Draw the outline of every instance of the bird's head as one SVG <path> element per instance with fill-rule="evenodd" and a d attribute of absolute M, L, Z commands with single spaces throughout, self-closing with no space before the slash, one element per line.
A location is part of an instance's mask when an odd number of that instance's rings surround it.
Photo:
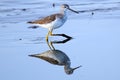
<path fill-rule="evenodd" d="M 74 10 L 70 8 L 68 4 L 62 4 L 61 6 L 62 10 L 66 11 L 69 10 L 75 13 L 79 13 L 79 12 Z"/>
<path fill-rule="evenodd" d="M 74 68 L 67 67 L 69 68 L 64 68 L 67 75 L 68 74 L 69 75 L 73 73 L 74 71 L 75 70 L 83 66 L 79 66 Z"/>

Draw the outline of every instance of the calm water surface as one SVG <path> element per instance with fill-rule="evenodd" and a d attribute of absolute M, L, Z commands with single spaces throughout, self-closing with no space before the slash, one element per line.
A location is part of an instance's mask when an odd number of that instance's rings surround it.
<path fill-rule="evenodd" d="M 119 77 L 120 71 L 120 57 L 119 59 L 120 53 L 120 13 L 120 0 L 80 0 L 82 1 L 74 0 L 62 0 L 58 1 L 54 0 L 53 1 L 49 0 L 36 0 L 32 1 L 26 0 L 27 1 L 19 0 L 0 0 L 0 80 L 38 80 L 42 79 L 46 80 L 50 79 L 51 80 L 58 80 L 56 79 L 65 80 L 120 80 L 120 75 Z M 46 43 L 45 41 L 45 37 L 47 33 L 47 29 L 42 28 L 34 29 L 29 29 L 30 25 L 25 22 L 40 18 L 59 11 L 59 6 L 64 3 L 65 3 L 69 4 L 73 9 L 80 11 L 80 14 L 69 13 L 69 19 L 61 28 L 54 30 L 53 34 L 54 33 L 63 33 L 73 37 L 73 39 L 68 42 L 64 44 L 54 44 L 54 47 L 64 52 L 68 55 L 71 60 L 71 66 L 73 67 L 81 65 L 84 66 L 77 70 L 71 75 L 66 75 L 62 66 L 56 66 L 39 59 L 30 57 L 27 55 L 41 53 L 46 51 L 50 49 L 49 48 Z M 65 38 L 61 37 L 51 37 L 50 40 L 62 40 Z M 52 6 L 53 3 L 55 3 L 55 7 Z"/>

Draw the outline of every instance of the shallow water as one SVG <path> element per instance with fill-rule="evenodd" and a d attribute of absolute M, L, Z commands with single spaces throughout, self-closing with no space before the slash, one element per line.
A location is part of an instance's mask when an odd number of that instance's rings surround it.
<path fill-rule="evenodd" d="M 45 0 L 41 1 L 37 0 L 32 1 L 26 0 L 27 1 L 9 0 L 0 0 L 0 80 L 16 80 L 26 79 L 31 80 L 35 79 L 36 80 L 43 79 L 45 80 L 50 79 L 75 80 L 73 79 L 82 80 L 120 80 L 120 68 L 119 70 L 120 65 L 119 60 L 120 60 L 119 55 L 120 57 L 120 37 L 119 39 L 120 33 L 120 13 L 120 0 L 83 0 L 79 1 L 75 0 L 62 0 L 58 1 L 54 0 L 53 1 L 49 0 Z M 70 13 L 68 21 L 64 24 L 61 28 L 54 30 L 54 33 L 63 33 L 73 37 L 73 39 L 68 42 L 64 44 L 54 44 L 54 47 L 64 52 L 68 55 L 71 60 L 71 66 L 73 67 L 81 65 L 84 66 L 77 70 L 71 75 L 65 75 L 63 67 L 50 64 L 42 60 L 34 58 L 29 57 L 28 55 L 32 54 L 41 53 L 45 51 L 49 50 L 49 48 L 46 43 L 45 41 L 45 37 L 47 33 L 47 30 L 43 28 L 33 29 L 29 29 L 28 27 L 32 25 L 25 23 L 29 21 L 40 18 L 59 11 L 59 7 L 61 3 L 66 3 L 70 5 L 73 9 L 80 11 L 80 14 L 78 14 Z M 61 37 L 51 37 L 50 40 L 62 40 L 65 38 Z M 55 7 L 52 6 L 53 3 L 55 3 Z"/>

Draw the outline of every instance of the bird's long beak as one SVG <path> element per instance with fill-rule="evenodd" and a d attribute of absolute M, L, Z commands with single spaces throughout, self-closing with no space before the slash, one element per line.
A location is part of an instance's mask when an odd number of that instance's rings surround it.
<path fill-rule="evenodd" d="M 82 65 L 79 66 L 72 69 L 75 70 L 83 66 L 80 66 Z"/>
<path fill-rule="evenodd" d="M 79 12 L 74 10 L 70 8 L 68 8 L 69 10 L 78 14 Z"/>
<path fill-rule="evenodd" d="M 34 57 L 40 58 L 39 54 L 31 54 L 33 55 L 29 55 L 27 56 Z"/>

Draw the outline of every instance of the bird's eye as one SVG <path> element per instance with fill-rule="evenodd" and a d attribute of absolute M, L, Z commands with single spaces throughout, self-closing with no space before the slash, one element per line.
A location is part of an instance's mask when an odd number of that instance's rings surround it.
<path fill-rule="evenodd" d="M 67 8 L 65 5 L 64 8 Z"/>

